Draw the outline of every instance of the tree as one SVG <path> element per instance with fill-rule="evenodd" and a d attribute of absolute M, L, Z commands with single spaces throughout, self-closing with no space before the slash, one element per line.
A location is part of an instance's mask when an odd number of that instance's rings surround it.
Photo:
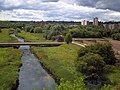
<path fill-rule="evenodd" d="M 98 44 L 93 45 L 80 48 L 80 50 L 78 52 L 78 58 L 85 55 L 87 53 L 91 53 L 89 52 L 93 53 L 98 54 L 103 57 L 103 58 L 106 63 L 106 64 L 113 65 L 116 63 L 116 60 L 113 49 L 112 48 L 111 44 L 108 43 L 104 44 L 96 43 Z"/>
<path fill-rule="evenodd" d="M 90 75 L 93 73 L 97 73 L 98 74 L 102 73 L 104 71 L 103 68 L 106 64 L 105 63 L 102 57 L 98 54 L 90 53 L 88 53 L 78 59 L 77 63 L 76 64 L 77 70 L 85 74 Z"/>
<path fill-rule="evenodd" d="M 28 25 L 26 26 L 25 27 L 25 31 L 28 32 L 33 32 L 33 26 L 32 25 Z"/>
<path fill-rule="evenodd" d="M 42 33 L 43 31 L 41 27 L 37 27 L 34 29 L 34 33 Z"/>
<path fill-rule="evenodd" d="M 65 38 L 65 42 L 68 44 L 72 42 L 72 36 L 69 32 L 68 34 L 66 34 Z"/>

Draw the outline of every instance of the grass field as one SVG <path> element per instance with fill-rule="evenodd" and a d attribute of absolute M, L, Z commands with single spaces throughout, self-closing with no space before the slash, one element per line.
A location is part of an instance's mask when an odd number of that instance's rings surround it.
<path fill-rule="evenodd" d="M 18 72 L 20 71 L 18 71 L 21 64 L 21 59 L 20 61 L 21 56 L 21 52 L 19 50 L 12 48 L 0 48 L 0 90 L 11 90 L 15 88 L 16 88 L 17 83 L 16 82 L 18 79 Z M 2 29 L 2 32 L 0 32 L 0 42 L 18 42 L 17 39 L 14 38 L 9 35 L 9 29 Z"/>
<path fill-rule="evenodd" d="M 11 48 L 0 48 L 0 90 L 10 90 L 16 87 L 16 81 L 18 78 L 18 71 L 21 64 L 21 59 L 20 61 L 21 53 L 19 50 Z"/>
<path fill-rule="evenodd" d="M 21 31 L 21 33 L 18 33 L 17 37 L 18 36 L 25 39 L 25 41 L 30 42 L 43 42 L 48 41 L 50 40 L 45 40 L 43 37 L 43 33 L 38 33 L 38 34 L 26 32 L 25 31 Z"/>
<path fill-rule="evenodd" d="M 0 42 L 18 42 L 16 38 L 15 40 L 15 38 L 10 36 L 9 33 L 9 29 L 2 29 L 2 32 L 0 32 Z"/>
<path fill-rule="evenodd" d="M 43 63 L 44 66 L 51 71 L 53 75 L 58 78 L 58 79 L 63 78 L 66 80 L 72 81 L 76 79 L 78 77 L 79 77 L 83 78 L 84 76 L 77 72 L 76 72 L 75 68 L 74 61 L 75 60 L 77 56 L 77 52 L 80 47 L 77 46 L 72 44 L 69 45 L 67 44 L 63 45 L 62 45 L 58 47 L 47 47 L 43 48 L 37 47 L 32 47 L 32 51 L 37 55 L 41 63 Z"/>
<path fill-rule="evenodd" d="M 114 71 L 112 72 L 107 75 L 110 80 L 111 80 L 112 86 L 114 89 L 115 90 L 120 90 L 120 67 L 116 67 L 112 70 Z"/>

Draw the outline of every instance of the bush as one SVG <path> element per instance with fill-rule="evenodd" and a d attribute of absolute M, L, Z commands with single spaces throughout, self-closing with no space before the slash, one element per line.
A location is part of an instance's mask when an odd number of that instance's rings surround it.
<path fill-rule="evenodd" d="M 117 34 L 113 34 L 112 37 L 111 35 L 112 39 L 116 40 L 120 40 L 120 33 L 115 33 Z"/>
<path fill-rule="evenodd" d="M 10 28 L 9 30 L 9 34 L 12 34 L 16 31 L 15 30 L 14 28 Z"/>
<path fill-rule="evenodd" d="M 57 31 L 53 30 L 47 35 L 47 39 L 51 40 L 53 36 L 56 36 L 61 34 L 60 31 Z"/>
<path fill-rule="evenodd" d="M 64 42 L 64 37 L 62 35 L 58 35 L 57 37 L 56 35 L 57 42 Z"/>
<path fill-rule="evenodd" d="M 68 33 L 65 38 L 65 42 L 68 44 L 72 42 L 72 35 L 69 33 Z"/>
<path fill-rule="evenodd" d="M 19 33 L 22 31 L 20 30 L 22 29 L 18 28 L 15 30 Z"/>
<path fill-rule="evenodd" d="M 111 44 L 108 43 L 104 44 L 97 43 L 97 44 L 89 46 L 84 47 L 86 48 L 82 47 L 78 52 L 78 58 L 85 55 L 87 53 L 91 53 L 89 52 L 93 53 L 98 54 L 103 57 L 104 60 L 106 64 L 113 65 L 116 63 L 116 60 L 113 49 L 112 48 Z"/>
<path fill-rule="evenodd" d="M 106 64 L 105 65 L 104 59 L 98 54 L 88 53 L 78 59 L 76 64 L 77 70 L 78 71 L 79 71 L 85 74 L 90 75 L 93 73 L 101 74 L 103 72 L 103 68 Z"/>
<path fill-rule="evenodd" d="M 28 32 L 33 32 L 33 26 L 29 25 L 30 26 L 25 26 L 25 31 Z"/>
<path fill-rule="evenodd" d="M 34 33 L 42 33 L 43 31 L 41 27 L 37 27 L 34 29 Z"/>
<path fill-rule="evenodd" d="M 52 35 L 51 40 L 55 41 L 57 39 L 55 38 L 57 37 L 53 36 Z"/>

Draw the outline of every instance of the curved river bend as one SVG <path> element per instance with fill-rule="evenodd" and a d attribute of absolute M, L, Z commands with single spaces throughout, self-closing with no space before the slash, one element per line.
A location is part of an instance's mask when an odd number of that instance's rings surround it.
<path fill-rule="evenodd" d="M 53 78 L 44 70 L 38 60 L 34 55 L 30 53 L 30 46 L 20 46 L 19 50 L 23 53 L 21 59 L 22 63 L 22 67 L 20 68 L 19 79 L 19 83 L 18 90 L 43 90 L 41 89 L 45 88 L 52 90 L 55 90 L 55 82 Z M 23 42 L 24 42 L 24 39 L 19 38 L 14 35 L 11 35 L 14 37 L 18 39 L 18 41 Z"/>

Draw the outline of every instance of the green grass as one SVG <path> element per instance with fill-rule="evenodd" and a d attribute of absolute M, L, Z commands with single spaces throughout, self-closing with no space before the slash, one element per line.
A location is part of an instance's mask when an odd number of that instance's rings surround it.
<path fill-rule="evenodd" d="M 77 46 L 72 44 L 64 44 L 66 45 L 62 45 L 58 47 L 47 47 L 43 48 L 37 47 L 32 47 L 32 51 L 37 55 L 40 60 L 41 64 L 42 62 L 44 66 L 51 71 L 53 75 L 54 73 L 54 76 L 58 78 L 58 79 L 63 78 L 66 80 L 72 81 L 76 79 L 79 75 L 82 79 L 83 77 L 84 76 L 77 72 L 76 71 L 74 63 L 74 59 L 75 60 L 77 56 L 77 52 L 80 47 Z"/>
<path fill-rule="evenodd" d="M 21 64 L 21 59 L 20 61 L 21 56 L 21 52 L 19 50 L 12 48 L 0 48 L 0 90 L 11 90 L 16 87 L 16 80 L 18 80 L 18 71 Z M 10 30 L 8 29 L 2 29 L 2 32 L 0 32 L 0 42 L 18 42 L 16 38 L 15 40 L 15 38 L 10 36 L 9 34 Z"/>
<path fill-rule="evenodd" d="M 112 72 L 107 75 L 107 77 L 111 80 L 111 84 L 114 89 L 115 87 L 115 90 L 120 90 L 120 67 L 115 67 Z"/>
<path fill-rule="evenodd" d="M 30 42 L 43 42 L 48 41 L 50 40 L 45 40 L 43 37 L 43 33 L 31 33 L 23 31 L 20 32 L 22 33 L 18 33 L 18 35 L 16 36 L 18 36 L 25 39 L 25 41 Z"/>
<path fill-rule="evenodd" d="M 73 38 L 73 40 L 109 40 L 106 38 Z"/>
<path fill-rule="evenodd" d="M 2 32 L 0 32 L 0 42 L 18 42 L 17 39 L 16 39 L 13 37 L 9 35 L 9 29 L 2 29 Z"/>
<path fill-rule="evenodd" d="M 20 61 L 21 53 L 19 50 L 11 48 L 0 48 L 0 90 L 10 90 L 16 86 L 16 81 L 18 78 L 18 73 L 19 67 L 21 64 L 21 59 Z"/>

